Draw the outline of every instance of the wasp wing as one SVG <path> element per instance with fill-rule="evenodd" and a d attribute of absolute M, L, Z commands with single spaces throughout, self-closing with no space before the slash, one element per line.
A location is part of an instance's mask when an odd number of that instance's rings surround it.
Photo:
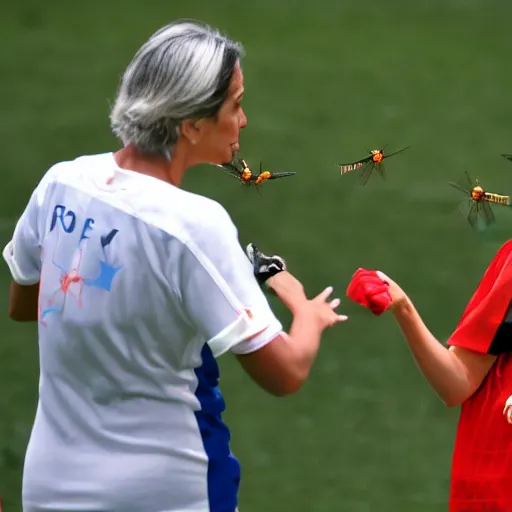
<path fill-rule="evenodd" d="M 472 190 L 474 186 L 475 187 L 477 183 L 472 180 L 467 170 L 464 170 L 467 181 L 468 186 L 469 184 L 470 190 Z"/>
<path fill-rule="evenodd" d="M 460 212 L 473 228 L 476 228 L 478 219 L 478 203 L 470 198 L 460 201 L 459 208 Z"/>
<path fill-rule="evenodd" d="M 479 203 L 480 209 L 479 207 L 478 212 L 484 222 L 485 227 L 495 222 L 495 217 L 491 206 L 489 202 L 484 200 Z"/>
<path fill-rule="evenodd" d="M 374 162 L 370 160 L 365 164 L 360 173 L 360 183 L 362 186 L 366 186 L 373 171 L 376 166 Z"/>
<path fill-rule="evenodd" d="M 479 225 L 479 212 L 481 205 L 478 203 L 473 202 L 473 203 L 470 208 L 467 215 L 467 219 L 470 224 L 474 229 L 478 229 Z"/>
<path fill-rule="evenodd" d="M 233 162 L 229 162 L 222 164 L 216 164 L 216 166 L 223 169 L 227 169 L 231 171 L 232 172 L 240 173 L 240 171 L 236 164 L 232 161 Z"/>
<path fill-rule="evenodd" d="M 342 164 L 338 164 L 340 170 L 340 174 L 342 175 L 348 172 L 355 170 L 372 161 L 372 157 L 371 155 L 367 157 L 366 157 L 355 162 Z"/>
<path fill-rule="evenodd" d="M 240 180 L 240 172 L 231 164 L 222 164 L 224 165 L 214 164 L 224 172 L 232 177 L 237 179 Z"/>
<path fill-rule="evenodd" d="M 378 172 L 384 181 L 386 178 L 386 169 L 383 162 L 382 162 L 375 165 L 377 172 Z"/>
<path fill-rule="evenodd" d="M 504 153 L 502 153 L 501 156 L 502 156 L 507 159 L 507 160 L 512 161 L 512 154 Z"/>
<path fill-rule="evenodd" d="M 448 184 L 455 188 L 456 188 L 466 194 L 469 198 L 471 197 L 471 193 L 470 190 L 464 188 L 464 187 L 457 183 L 453 182 L 448 182 Z"/>
<path fill-rule="evenodd" d="M 384 158 L 388 158 L 404 151 L 407 149 L 408 149 L 412 146 L 408 146 L 392 153 L 385 155 L 384 154 Z"/>
<path fill-rule="evenodd" d="M 489 203 L 485 201 L 476 201 L 469 199 L 462 202 L 460 206 L 460 210 L 467 219 L 472 228 L 479 231 L 486 229 L 490 225 L 495 222 L 495 218 Z"/>
<path fill-rule="evenodd" d="M 289 171 L 291 172 L 282 172 L 272 173 L 270 177 L 267 179 L 272 180 L 282 178 L 295 175 L 296 173 L 297 172 L 293 172 Z"/>

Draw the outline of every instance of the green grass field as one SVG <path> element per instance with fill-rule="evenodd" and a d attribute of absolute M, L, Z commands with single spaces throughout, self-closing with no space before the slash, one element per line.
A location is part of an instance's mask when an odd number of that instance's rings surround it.
<path fill-rule="evenodd" d="M 325 0 L 195 1 L 182 4 L 160 0 L 113 2 L 93 0 L 81 3 L 27 0 L 2 6 L 0 18 L 0 135 L 3 145 L 0 242 L 5 244 L 34 186 L 52 162 L 117 148 L 109 131 L 108 114 L 119 76 L 140 44 L 158 27 L 177 17 L 197 18 L 217 26 L 245 44 L 246 113 L 250 122 L 242 138 L 243 157 L 256 167 L 260 159 L 274 170 L 297 170 L 296 177 L 262 185 L 262 197 L 212 167 L 202 166 L 190 171 L 183 186 L 222 202 L 238 225 L 242 244 L 252 240 L 264 250 L 281 254 L 312 296 L 331 283 L 342 297 L 353 272 L 360 266 L 382 269 L 405 287 L 434 333 L 443 341 L 449 336 L 492 255 L 509 236 L 512 213 L 495 208 L 496 228 L 485 237 L 475 235 L 457 210 L 460 197 L 445 182 L 460 178 L 465 168 L 492 192 L 512 194 L 512 165 L 498 155 L 512 150 L 510 118 L 512 110 L 509 22 L 512 4 L 503 0 Z M 424 383 L 390 314 L 378 318 L 346 300 L 342 306 L 350 321 L 328 332 L 308 384 L 295 396 L 277 400 L 259 390 L 228 355 L 222 359 L 222 386 L 228 405 L 226 417 L 233 431 L 233 448 L 243 465 L 240 511 L 348 512 L 425 512 L 446 510 L 451 455 L 458 410 L 447 410 Z M 38 364 L 36 326 L 17 325 L 7 318 L 8 269 L 1 266 L 0 325 L 0 487 L 6 512 L 19 511 L 23 459 L 37 400 Z M 363 157 L 369 149 L 386 144 L 391 150 L 412 144 L 411 149 L 387 162 L 388 180 L 375 176 L 366 188 L 359 187 L 356 175 L 339 176 L 336 163 Z M 290 318 L 281 306 L 270 299 L 286 325 Z"/>

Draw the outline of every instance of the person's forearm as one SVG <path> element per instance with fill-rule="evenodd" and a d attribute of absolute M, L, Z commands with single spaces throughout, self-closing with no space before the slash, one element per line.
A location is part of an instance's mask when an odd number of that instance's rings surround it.
<path fill-rule="evenodd" d="M 268 284 L 274 291 L 292 314 L 293 318 L 289 333 L 284 336 L 286 344 L 288 366 L 287 371 L 293 374 L 293 379 L 300 387 L 307 377 L 315 360 L 320 346 L 321 336 L 323 330 L 314 311 L 310 306 L 301 283 L 288 272 L 282 272 L 268 280 Z"/>
<path fill-rule="evenodd" d="M 293 361 L 293 365 L 299 379 L 303 381 L 307 378 L 318 353 L 320 345 L 322 330 L 315 318 L 307 307 L 297 308 L 293 313 L 293 318 L 287 338 L 287 343 L 289 344 L 290 360 Z"/>
<path fill-rule="evenodd" d="M 466 369 L 459 359 L 436 339 L 427 328 L 411 301 L 407 299 L 402 305 L 396 307 L 393 311 L 396 320 L 409 345 L 415 359 L 421 371 L 431 386 L 449 407 L 460 403 L 469 395 L 470 384 Z"/>
<path fill-rule="evenodd" d="M 278 296 L 281 301 L 292 313 L 308 301 L 302 283 L 287 271 L 282 271 L 268 279 L 266 283 L 269 289 Z"/>
<path fill-rule="evenodd" d="M 318 326 L 318 322 L 314 319 L 310 308 L 305 307 L 294 312 L 292 324 L 289 333 L 282 332 L 275 340 L 256 351 L 245 355 L 238 356 L 243 367 L 258 385 L 273 395 L 283 397 L 298 392 L 308 377 L 319 348 L 320 342 L 321 330 Z"/>
<path fill-rule="evenodd" d="M 34 322 L 38 320 L 38 307 L 39 283 L 28 286 L 22 286 L 12 280 L 10 285 L 9 308 L 9 315 L 11 319 L 20 322 Z"/>

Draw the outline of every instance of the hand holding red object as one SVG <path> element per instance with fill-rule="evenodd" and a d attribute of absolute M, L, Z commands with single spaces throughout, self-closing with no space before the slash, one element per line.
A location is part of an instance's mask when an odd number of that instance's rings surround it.
<path fill-rule="evenodd" d="M 346 294 L 350 299 L 359 304 L 370 309 L 374 315 L 380 315 L 386 311 L 392 305 L 392 298 L 389 290 L 390 284 L 385 275 L 378 271 L 359 268 L 353 276 L 347 290 Z"/>

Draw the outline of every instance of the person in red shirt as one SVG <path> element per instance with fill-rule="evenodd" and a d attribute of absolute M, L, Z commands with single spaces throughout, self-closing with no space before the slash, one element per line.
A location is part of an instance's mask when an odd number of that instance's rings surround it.
<path fill-rule="evenodd" d="M 512 240 L 502 246 L 491 262 L 445 347 L 433 336 L 422 320 L 411 300 L 398 284 L 380 271 L 357 269 L 347 289 L 348 297 L 379 315 L 388 309 L 392 312 L 404 336 L 421 371 L 431 386 L 449 407 L 462 405 L 453 454 L 449 503 L 449 512 L 512 512 Z"/>

